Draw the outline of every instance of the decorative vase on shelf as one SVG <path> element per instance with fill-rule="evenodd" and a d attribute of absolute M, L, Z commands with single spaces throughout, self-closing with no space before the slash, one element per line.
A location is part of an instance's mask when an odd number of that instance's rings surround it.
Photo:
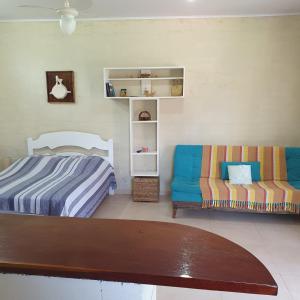
<path fill-rule="evenodd" d="M 172 85 L 171 88 L 171 96 L 183 96 L 183 84 L 181 80 L 174 80 Z"/>

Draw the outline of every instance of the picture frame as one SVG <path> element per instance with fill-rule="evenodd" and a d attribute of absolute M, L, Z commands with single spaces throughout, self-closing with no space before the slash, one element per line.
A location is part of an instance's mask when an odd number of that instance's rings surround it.
<path fill-rule="evenodd" d="M 47 71 L 46 73 L 47 89 L 48 103 L 75 103 L 74 80 L 74 72 L 72 71 Z"/>

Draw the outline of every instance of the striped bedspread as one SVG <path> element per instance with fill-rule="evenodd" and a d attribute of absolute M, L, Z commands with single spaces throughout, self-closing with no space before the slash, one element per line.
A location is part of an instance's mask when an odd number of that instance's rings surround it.
<path fill-rule="evenodd" d="M 43 215 L 69 216 L 72 217 L 90 217 L 103 199 L 107 196 L 110 187 L 115 188 L 116 184 L 113 167 L 107 161 L 100 157 L 94 156 L 45 156 L 38 155 L 31 156 L 18 160 L 7 169 L 0 173 L 0 210 Z"/>

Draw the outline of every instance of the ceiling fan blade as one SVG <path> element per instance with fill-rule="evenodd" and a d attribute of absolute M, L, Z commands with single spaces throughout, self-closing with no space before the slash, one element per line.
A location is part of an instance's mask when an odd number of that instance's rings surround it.
<path fill-rule="evenodd" d="M 43 9 L 47 9 L 55 11 L 57 11 L 57 9 L 55 8 L 46 7 L 42 6 L 34 5 L 19 5 L 16 7 L 23 8 L 32 8 Z"/>
<path fill-rule="evenodd" d="M 72 7 L 77 7 L 75 8 L 79 11 L 82 11 L 90 9 L 93 5 L 93 1 L 91 0 L 69 0 L 71 8 Z"/>

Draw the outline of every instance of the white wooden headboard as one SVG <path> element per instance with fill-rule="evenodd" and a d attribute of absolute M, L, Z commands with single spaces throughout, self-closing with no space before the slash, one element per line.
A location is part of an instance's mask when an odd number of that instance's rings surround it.
<path fill-rule="evenodd" d="M 103 150 L 108 152 L 108 156 L 100 156 L 107 160 L 113 167 L 113 140 L 111 139 L 107 141 L 102 140 L 100 136 L 94 134 L 78 132 L 66 131 L 61 132 L 57 132 L 47 133 L 40 135 L 35 141 L 31 138 L 27 138 L 28 155 L 33 155 L 35 150 L 41 149 L 47 147 L 52 150 L 59 147 L 69 146 L 70 147 L 79 147 L 88 150 L 94 149 Z M 74 153 L 62 153 L 65 155 L 76 154 Z"/>

